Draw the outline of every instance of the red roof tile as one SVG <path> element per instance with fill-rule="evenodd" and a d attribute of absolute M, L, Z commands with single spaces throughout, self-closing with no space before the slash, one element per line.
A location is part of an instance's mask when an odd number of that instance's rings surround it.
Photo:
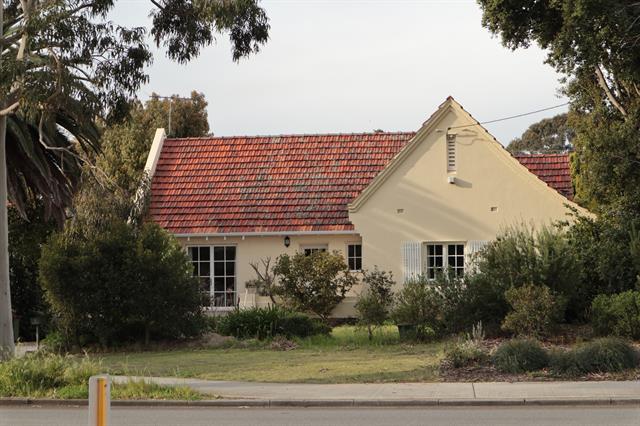
<path fill-rule="evenodd" d="M 570 165 L 569 154 L 564 153 L 558 154 L 519 154 L 513 155 L 517 160 L 550 186 L 569 199 L 573 199 L 574 192 L 570 170 Z"/>
<path fill-rule="evenodd" d="M 166 139 L 152 180 L 150 214 L 153 220 L 166 229 L 177 234 L 200 233 L 230 233 L 316 231 L 349 231 L 355 229 L 349 220 L 347 207 L 413 136 L 415 132 L 389 133 L 236 137 L 221 137 Z M 567 156 L 516 156 L 520 161 L 549 184 L 568 196 L 572 195 Z"/>

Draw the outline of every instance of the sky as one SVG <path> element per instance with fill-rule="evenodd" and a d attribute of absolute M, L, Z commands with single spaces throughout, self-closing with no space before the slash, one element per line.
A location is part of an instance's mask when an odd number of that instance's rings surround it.
<path fill-rule="evenodd" d="M 502 46 L 500 40 L 481 26 L 481 10 L 474 0 L 262 0 L 271 24 L 270 39 L 260 52 L 238 62 L 233 62 L 227 35 L 219 35 L 215 44 L 204 49 L 199 57 L 183 66 L 166 58 L 164 50 L 154 46 L 154 64 L 147 70 L 151 80 L 139 91 L 139 98 L 146 99 L 152 94 L 188 96 L 193 89 L 204 93 L 209 104 L 208 114 L 211 131 L 218 136 L 308 133 L 364 132 L 380 129 L 387 131 L 415 131 L 450 94 L 479 121 L 488 121 L 562 104 L 567 100 L 559 94 L 559 77 L 549 65 L 544 64 L 545 53 L 536 47 L 512 51 Z M 530 124 L 565 111 L 564 107 L 520 118 L 486 125 L 487 129 L 504 144 L 521 135 Z M 141 0 L 121 0 L 110 17 L 119 24 L 150 27 L 150 2 Z"/>

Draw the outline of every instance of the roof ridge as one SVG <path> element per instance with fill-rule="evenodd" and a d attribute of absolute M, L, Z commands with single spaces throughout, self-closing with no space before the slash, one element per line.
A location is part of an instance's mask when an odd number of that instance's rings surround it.
<path fill-rule="evenodd" d="M 178 138 L 172 137 L 168 137 L 167 140 L 195 140 L 228 139 L 250 139 L 273 138 L 313 137 L 347 136 L 361 136 L 384 135 L 388 136 L 391 135 L 412 135 L 416 133 L 415 131 L 386 131 L 382 132 L 354 132 L 320 133 L 300 133 L 282 134 L 260 135 L 232 135 L 220 136 L 212 135 L 189 137 L 182 137 Z"/>

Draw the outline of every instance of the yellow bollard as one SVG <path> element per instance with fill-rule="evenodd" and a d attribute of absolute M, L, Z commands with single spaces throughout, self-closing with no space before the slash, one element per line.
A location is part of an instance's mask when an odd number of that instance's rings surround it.
<path fill-rule="evenodd" d="M 102 375 L 100 376 L 92 376 L 89 380 L 89 426 L 108 426 L 109 422 L 110 402 L 110 379 L 108 375 Z"/>

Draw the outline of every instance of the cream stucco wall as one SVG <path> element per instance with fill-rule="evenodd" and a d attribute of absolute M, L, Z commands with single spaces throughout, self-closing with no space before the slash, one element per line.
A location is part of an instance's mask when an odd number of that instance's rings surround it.
<path fill-rule="evenodd" d="M 448 100 L 421 129 L 411 143 L 351 206 L 350 218 L 363 239 L 363 264 L 367 269 L 376 265 L 392 272 L 399 282 L 403 276 L 402 244 L 407 241 L 422 242 L 461 242 L 493 240 L 506 226 L 527 223 L 535 226 L 567 218 L 567 199 L 546 185 L 517 161 L 487 132 L 453 100 Z M 446 132 L 456 135 L 456 172 L 447 172 Z M 449 175 L 455 177 L 455 184 L 447 182 Z"/>
<path fill-rule="evenodd" d="M 255 236 L 249 235 L 243 236 L 216 237 L 212 236 L 208 237 L 201 236 L 195 237 L 178 236 L 179 241 L 185 248 L 191 246 L 220 246 L 231 245 L 236 247 L 236 276 L 237 294 L 243 301 L 246 296 L 245 282 L 256 278 L 255 273 L 249 263 L 259 263 L 262 258 L 271 257 L 273 264 L 278 256 L 285 253 L 292 255 L 306 247 L 313 246 L 327 246 L 329 251 L 338 251 L 346 257 L 347 244 L 362 242 L 360 236 L 355 234 L 289 235 L 290 246 L 285 248 L 284 241 L 285 235 L 271 236 Z M 344 302 L 332 314 L 337 317 L 353 316 L 353 306 L 357 295 L 361 289 L 361 285 L 356 285 L 348 294 Z M 254 303 L 258 306 L 267 306 L 270 301 L 268 297 L 261 297 L 257 296 Z M 251 303 L 254 296 L 248 296 Z"/>

